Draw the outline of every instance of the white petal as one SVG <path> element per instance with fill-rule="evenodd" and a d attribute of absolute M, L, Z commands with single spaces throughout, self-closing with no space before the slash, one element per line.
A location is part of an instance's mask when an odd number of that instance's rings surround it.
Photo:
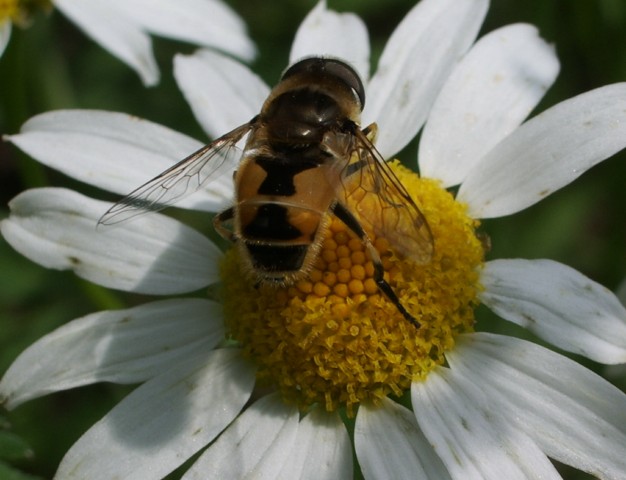
<path fill-rule="evenodd" d="M 26 401 L 47 394 L 97 382 L 132 383 L 142 382 L 157 375 L 201 351 L 210 351 L 224 336 L 220 304 L 202 299 L 174 299 L 156 302 L 125 310 L 97 312 L 75 320 L 66 324 L 32 344 L 13 363 L 0 382 L 0 402 L 11 409 Z"/>
<path fill-rule="evenodd" d="M 269 92 L 269 87 L 247 67 L 228 57 L 206 50 L 200 50 L 191 55 L 176 55 L 174 62 L 174 74 L 178 85 L 192 109 L 196 118 L 211 138 L 216 138 L 249 121 L 258 114 Z"/>
<path fill-rule="evenodd" d="M 0 229 L 5 239 L 21 254 L 48 268 L 63 270 L 71 269 L 79 276 L 97 284 L 126 291 L 150 294 L 174 294 L 194 291 L 218 280 L 219 276 L 217 264 L 221 253 L 208 239 L 194 230 L 174 220 L 159 214 L 147 215 L 134 219 L 117 228 L 103 228 L 95 230 L 98 219 L 110 205 L 105 202 L 96 201 L 67 189 L 44 188 L 25 191 L 10 202 L 11 216 L 0 223 Z"/>
<path fill-rule="evenodd" d="M 137 21 L 123 15 L 116 9 L 110 8 L 107 0 L 91 0 L 87 2 L 72 0 L 54 0 L 54 5 L 104 48 L 137 71 L 146 87 L 157 83 L 159 79 L 159 72 L 152 51 L 151 38 L 141 28 Z"/>
<path fill-rule="evenodd" d="M 275 479 L 294 448 L 300 448 L 295 443 L 298 426 L 298 411 L 296 407 L 285 405 L 277 394 L 272 394 L 261 399 L 252 405 L 239 416 L 217 440 L 214 444 L 209 447 L 183 477 L 184 480 L 237 479 L 249 478 L 262 479 Z"/>
<path fill-rule="evenodd" d="M 480 299 L 491 309 L 503 318 L 522 326 L 556 346 L 606 364 L 626 363 L 626 310 L 612 292 L 569 267 L 550 260 L 496 260 L 487 263 L 481 275 L 481 282 L 485 288 Z"/>
<path fill-rule="evenodd" d="M 367 30 L 362 20 L 356 15 L 352 13 L 339 13 L 327 9 L 326 0 L 320 0 L 303 21 L 296 34 L 291 48 L 289 64 L 293 64 L 300 59 L 311 56 L 325 56 L 343 59 L 356 69 L 364 83 L 368 81 L 369 73 L 369 40 Z"/>
<path fill-rule="evenodd" d="M 202 146 L 198 141 L 160 125 L 122 113 L 84 110 L 60 110 L 46 113 L 33 117 L 22 126 L 21 133 L 5 138 L 39 161 L 77 179 L 115 193 L 126 194 L 148 181 Z M 228 182 L 216 181 L 176 204 L 181 207 L 210 211 L 220 210 L 232 198 L 232 183 L 229 177 Z"/>
<path fill-rule="evenodd" d="M 12 23 L 10 20 L 6 20 L 0 23 L 0 57 L 1 57 L 10 39 L 12 27 Z"/>
<path fill-rule="evenodd" d="M 441 179 L 445 187 L 459 184 L 489 150 L 521 124 L 554 81 L 558 73 L 559 65 L 553 47 L 540 38 L 536 27 L 526 24 L 517 24 L 498 29 L 479 40 L 453 71 L 436 100 L 421 137 L 419 153 L 420 172 L 422 176 Z"/>
<path fill-rule="evenodd" d="M 616 294 L 618 298 L 623 305 L 626 305 L 626 279 L 623 279 L 616 291 Z"/>
<path fill-rule="evenodd" d="M 256 48 L 247 35 L 244 23 L 238 15 L 223 2 L 216 0 L 178 0 L 174 2 L 170 0 L 108 0 L 110 8 L 115 9 L 128 18 L 133 19 L 150 32 L 167 37 L 181 40 L 219 49 L 228 52 L 246 60 L 251 60 L 255 56 Z"/>
<path fill-rule="evenodd" d="M 376 145 L 386 159 L 401 150 L 417 133 L 422 126 L 436 96 L 454 65 L 470 46 L 478 33 L 488 7 L 488 0 L 422 0 L 410 11 L 391 36 L 381 56 L 377 70 L 370 83 L 363 116 L 364 124 L 377 121 L 379 129 Z"/>
<path fill-rule="evenodd" d="M 474 385 L 444 367 L 430 372 L 425 381 L 414 383 L 411 389 L 412 405 L 418 422 L 424 433 L 449 470 L 452 478 L 462 480 L 470 479 L 483 480 L 519 479 L 524 480 L 530 478 L 561 479 L 554 467 L 533 441 L 514 425 L 504 421 L 500 412 L 494 409 L 486 396 L 482 395 L 479 378 Z"/>
<path fill-rule="evenodd" d="M 254 370 L 242 360 L 237 349 L 221 349 L 187 362 L 142 385 L 125 398 L 109 413 L 82 436 L 65 455 L 55 477 L 60 480 L 73 479 L 107 480 L 113 478 L 138 480 L 161 478 L 176 468 L 192 455 L 214 439 L 242 409 L 249 397 L 254 384 Z"/>
<path fill-rule="evenodd" d="M 377 408 L 365 405 L 360 406 L 356 420 L 354 436 L 355 440 L 355 449 L 364 478 L 369 479 L 395 478 L 399 479 L 418 478 L 444 480 L 451 478 L 447 470 L 420 429 L 413 413 L 406 408 L 388 399 L 384 399 L 381 406 Z"/>
<path fill-rule="evenodd" d="M 626 82 L 596 89 L 565 101 L 543 112 L 524 124 L 490 151 L 487 155 L 468 176 L 460 188 L 457 199 L 469 205 L 469 215 L 475 218 L 489 218 L 512 214 L 534 204 L 551 193 L 571 182 L 591 167 L 626 147 L 626 123 L 623 118 L 626 108 Z"/>
<path fill-rule="evenodd" d="M 294 443 L 295 447 L 287 458 L 287 462 L 277 478 L 286 480 L 299 479 L 332 480 L 353 478 L 352 448 L 350 439 L 345 426 L 338 414 L 325 412 L 321 407 L 317 407 L 302 419 L 299 425 Z"/>
<path fill-rule="evenodd" d="M 479 385 L 492 404 L 498 402 L 498 410 L 505 410 L 508 421 L 514 422 L 539 444 L 542 450 L 550 457 L 601 478 L 620 479 L 626 471 L 626 395 L 601 377 L 571 360 L 535 344 L 510 337 L 484 333 L 478 333 L 461 337 L 457 347 L 446 355 L 451 366 Z"/>

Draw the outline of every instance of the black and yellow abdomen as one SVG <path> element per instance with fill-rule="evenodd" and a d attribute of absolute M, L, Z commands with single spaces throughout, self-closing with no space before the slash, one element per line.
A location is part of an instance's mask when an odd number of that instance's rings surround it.
<path fill-rule="evenodd" d="M 297 151 L 289 156 L 283 152 L 272 156 L 264 155 L 250 156 L 243 161 L 236 175 L 237 207 L 235 211 L 235 232 L 240 241 L 243 253 L 259 280 L 289 283 L 307 274 L 318 253 L 320 240 L 325 230 L 330 205 L 333 201 L 334 193 L 326 177 L 325 169 L 316 161 L 302 160 Z"/>

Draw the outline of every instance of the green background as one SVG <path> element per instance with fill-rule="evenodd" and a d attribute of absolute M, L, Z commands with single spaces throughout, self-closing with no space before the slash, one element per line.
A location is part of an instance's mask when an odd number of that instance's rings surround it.
<path fill-rule="evenodd" d="M 193 52 L 194 46 L 156 38 L 153 45 L 163 78 L 158 86 L 146 90 L 135 73 L 89 39 L 56 10 L 48 15 L 38 13 L 28 29 L 15 29 L 6 51 L 0 59 L 0 133 L 15 133 L 23 122 L 37 113 L 60 108 L 92 108 L 126 112 L 155 121 L 201 139 L 206 139 L 173 80 L 170 63 L 175 52 Z M 493 248 L 488 258 L 549 258 L 563 262 L 615 291 L 626 275 L 626 155 L 623 151 L 540 203 L 514 216 L 485 222 L 482 229 L 491 236 Z M 626 79 L 626 2 L 622 0 L 493 0 L 482 34 L 509 23 L 526 22 L 536 25 L 544 38 L 556 45 L 562 72 L 535 113 L 584 91 Z M 45 270 L 20 256 L 0 237 L 0 373 L 27 345 L 69 320 L 99 310 L 144 302 L 145 298 L 105 290 L 78 279 L 71 273 Z M 64 452 L 88 428 L 128 392 L 130 388 L 101 384 L 34 400 L 9 413 L 0 411 L 0 478 L 51 478 Z M 233 0 L 228 2 L 244 19 L 261 52 L 252 67 L 272 86 L 287 63 L 289 47 L 297 26 L 316 2 Z M 104 199 L 114 198 L 72 180 L 29 159 L 11 145 L 0 142 L 0 219 L 8 215 L 7 202 L 23 189 L 47 185 L 66 186 Z M 354 11 L 363 18 L 369 29 L 374 59 L 378 57 L 388 36 L 415 2 L 405 0 L 327 0 L 330 8 L 340 11 Z M 480 330 L 498 331 L 531 338 L 527 332 L 503 322 L 481 307 L 478 313 Z M 607 368 L 581 358 L 576 359 L 625 390 L 626 369 Z M 182 214 L 183 218 L 209 234 L 210 222 L 196 214 Z M 564 478 L 579 479 L 590 477 L 559 465 Z M 414 141 L 401 156 L 407 162 L 414 162 L 416 145 Z M 9 473 L 7 463 L 16 468 Z"/>

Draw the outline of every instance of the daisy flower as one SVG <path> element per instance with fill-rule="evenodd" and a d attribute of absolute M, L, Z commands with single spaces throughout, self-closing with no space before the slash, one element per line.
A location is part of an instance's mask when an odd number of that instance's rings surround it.
<path fill-rule="evenodd" d="M 146 86 L 155 85 L 159 80 L 159 71 L 152 50 L 150 34 L 154 34 L 222 50 L 245 60 L 251 60 L 255 54 L 255 46 L 247 35 L 245 26 L 239 16 L 220 0 L 91 0 L 86 2 L 73 0 L 3 0 L 0 4 L 0 56 L 9 42 L 13 23 L 24 27 L 35 10 L 57 8 L 90 37 L 137 72 Z"/>
<path fill-rule="evenodd" d="M 69 190 L 48 188 L 26 191 L 11 201 L 11 216 L 2 222 L 2 234 L 17 251 L 45 267 L 71 270 L 89 281 L 118 290 L 172 296 L 221 283 L 219 302 L 205 298 L 168 298 L 125 310 L 98 312 L 75 320 L 42 338 L 18 357 L 0 382 L 0 395 L 8 408 L 49 393 L 101 381 L 141 384 L 90 429 L 68 451 L 57 471 L 58 478 L 161 478 L 201 451 L 183 478 L 353 478 L 353 453 L 365 478 L 497 479 L 560 478 L 550 458 L 603 478 L 622 479 L 626 470 L 626 395 L 573 360 L 527 340 L 474 331 L 474 310 L 480 303 L 559 348 L 609 365 L 626 361 L 626 312 L 613 293 L 567 266 L 548 260 L 499 259 L 486 261 L 477 219 L 505 216 L 522 210 L 567 184 L 599 162 L 626 147 L 626 84 L 609 85 L 567 100 L 522 123 L 557 76 L 559 67 L 553 50 L 529 24 L 509 25 L 475 40 L 488 7 L 487 0 L 423 0 L 410 11 L 392 35 L 370 80 L 367 30 L 356 15 L 331 12 L 321 1 L 301 24 L 292 47 L 290 63 L 310 54 L 342 57 L 360 72 L 368 92 L 362 123 L 378 122 L 377 147 L 390 159 L 423 128 L 419 150 L 420 177 L 393 161 L 392 167 L 429 221 L 436 249 L 429 265 L 414 265 L 391 254 L 384 238 L 375 239 L 390 285 L 422 326 L 416 330 L 370 283 L 372 272 L 361 245 L 339 222 L 333 222 L 309 279 L 279 291 L 246 283 L 233 251 L 223 254 L 201 233 L 161 214 L 141 216 L 117 228 L 96 230 L 94 225 L 110 205 Z M 123 114 L 93 111 L 58 111 L 36 116 L 8 140 L 41 162 L 104 189 L 124 194 L 201 146 L 199 142 L 161 126 Z M 256 115 L 270 89 L 245 66 L 211 51 L 175 58 L 175 78 L 209 136 L 222 134 Z M 214 212 L 228 205 L 232 194 L 231 175 L 225 175 L 180 203 L 182 207 Z"/>

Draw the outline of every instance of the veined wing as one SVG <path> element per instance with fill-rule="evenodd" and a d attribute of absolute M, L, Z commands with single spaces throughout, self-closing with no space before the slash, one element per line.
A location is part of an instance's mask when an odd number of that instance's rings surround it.
<path fill-rule="evenodd" d="M 339 185 L 338 198 L 357 218 L 363 227 L 376 235 L 387 239 L 395 252 L 420 264 L 428 263 L 432 256 L 434 248 L 432 233 L 425 217 L 410 195 L 363 130 L 356 128 L 350 161 L 342 170 L 342 180 Z"/>
<path fill-rule="evenodd" d="M 217 178 L 222 174 L 235 166 L 242 152 L 236 147 L 236 143 L 248 133 L 255 123 L 254 118 L 252 121 L 240 126 L 198 150 L 136 189 L 113 205 L 98 221 L 98 225 L 111 225 L 118 224 L 145 213 L 156 212 L 174 204 L 182 199 L 195 192 L 211 178 Z"/>

